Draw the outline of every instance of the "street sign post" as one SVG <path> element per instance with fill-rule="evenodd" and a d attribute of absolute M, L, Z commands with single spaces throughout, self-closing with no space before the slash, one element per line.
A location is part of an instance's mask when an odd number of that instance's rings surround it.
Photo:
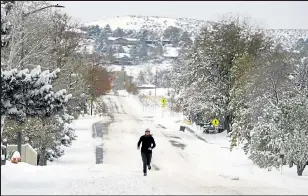
<path fill-rule="evenodd" d="M 167 99 L 163 97 L 162 98 L 161 100 L 162 108 L 165 108 L 167 104 Z"/>

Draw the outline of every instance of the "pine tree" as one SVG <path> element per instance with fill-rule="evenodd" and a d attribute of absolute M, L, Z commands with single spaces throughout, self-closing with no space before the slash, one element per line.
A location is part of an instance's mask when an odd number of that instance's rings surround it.
<path fill-rule="evenodd" d="M 55 92 L 53 90 L 51 85 L 57 77 L 57 74 L 61 71 L 58 69 L 51 73 L 47 70 L 42 72 L 40 66 L 30 72 L 27 69 L 25 70 L 18 71 L 15 69 L 8 71 L 1 71 L 1 84 L 2 88 L 1 99 L 1 113 L 3 117 L 7 117 L 19 121 L 24 121 L 25 117 L 30 116 L 44 116 L 48 117 L 59 111 L 63 110 L 64 107 L 71 95 L 67 95 L 66 91 L 65 89 Z"/>
<path fill-rule="evenodd" d="M 141 30 L 141 31 L 138 36 L 139 40 L 139 42 L 137 46 L 137 50 L 139 58 L 142 60 L 146 60 L 148 54 L 146 41 L 147 39 L 148 33 L 147 35 L 147 30 Z"/>
<path fill-rule="evenodd" d="M 85 27 L 80 28 L 83 29 L 87 32 L 88 32 L 89 36 L 94 38 L 99 36 L 102 32 L 102 28 L 101 28 L 97 25 L 93 26 Z"/>
<path fill-rule="evenodd" d="M 112 34 L 112 30 L 109 24 L 107 24 L 103 29 L 103 33 L 108 37 L 110 37 Z"/>
<path fill-rule="evenodd" d="M 137 77 L 137 81 L 138 85 L 141 85 L 146 83 L 146 80 L 145 75 L 143 71 L 140 71 Z"/>
<path fill-rule="evenodd" d="M 190 37 L 188 32 L 186 31 L 184 31 L 181 35 L 179 39 L 180 40 L 178 41 L 183 43 L 179 45 L 182 47 L 187 47 L 191 46 L 193 42 L 192 41 Z"/>
<path fill-rule="evenodd" d="M 181 32 L 182 34 L 182 29 L 176 27 L 170 26 L 168 28 L 164 30 L 163 35 L 163 39 L 166 39 L 172 41 L 173 46 L 178 46 L 180 40 Z"/>
<path fill-rule="evenodd" d="M 113 33 L 113 37 L 125 37 L 125 33 L 124 33 L 123 29 L 119 28 L 117 28 Z"/>
<path fill-rule="evenodd" d="M 138 62 L 138 57 L 139 57 L 138 53 L 138 49 L 136 45 L 133 45 L 130 49 L 129 53 L 132 60 L 136 63 Z"/>

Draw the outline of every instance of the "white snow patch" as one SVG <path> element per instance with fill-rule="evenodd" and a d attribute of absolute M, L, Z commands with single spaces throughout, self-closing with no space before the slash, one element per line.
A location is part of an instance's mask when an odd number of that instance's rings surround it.
<path fill-rule="evenodd" d="M 179 53 L 178 52 L 179 48 L 173 47 L 165 47 L 165 51 L 163 55 L 165 57 L 174 57 L 172 58 L 178 57 Z"/>
<path fill-rule="evenodd" d="M 114 57 L 118 58 L 122 58 L 126 57 L 130 58 L 130 54 L 128 53 L 116 53 L 115 52 Z"/>

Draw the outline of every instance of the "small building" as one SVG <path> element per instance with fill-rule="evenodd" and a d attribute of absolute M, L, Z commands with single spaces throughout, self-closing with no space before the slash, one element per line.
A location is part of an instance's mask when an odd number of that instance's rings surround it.
<path fill-rule="evenodd" d="M 126 53 L 115 53 L 114 56 L 116 60 L 113 63 L 117 65 L 131 65 L 134 63 L 131 61 L 130 54 Z"/>
<path fill-rule="evenodd" d="M 172 41 L 168 40 L 162 40 L 162 45 L 164 46 L 168 44 L 172 44 Z"/>
<path fill-rule="evenodd" d="M 138 41 L 140 40 L 133 38 L 125 38 L 127 45 L 134 45 L 138 44 Z"/>
<path fill-rule="evenodd" d="M 145 40 L 146 44 L 151 45 L 160 45 L 160 41 L 158 40 L 146 40 L 146 42 Z"/>
<path fill-rule="evenodd" d="M 179 49 L 180 48 L 172 47 L 166 47 L 164 51 L 164 54 L 163 55 L 165 59 L 176 59 L 179 55 L 178 51 Z"/>
<path fill-rule="evenodd" d="M 108 37 L 108 40 L 109 44 L 113 44 L 126 45 L 136 45 L 138 43 L 138 39 L 131 38 L 115 37 Z"/>
<path fill-rule="evenodd" d="M 144 89 L 155 89 L 155 85 L 147 84 L 143 84 L 139 86 L 137 86 L 138 91 L 139 90 Z"/>

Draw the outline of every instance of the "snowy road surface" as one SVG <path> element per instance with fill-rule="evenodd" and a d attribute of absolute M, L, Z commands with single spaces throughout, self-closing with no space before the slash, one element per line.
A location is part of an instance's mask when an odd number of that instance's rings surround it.
<path fill-rule="evenodd" d="M 17 165 L 10 164 L 1 167 L 1 194 L 137 194 L 249 194 L 308 194 L 307 186 L 308 182 L 307 173 L 302 177 L 280 175 L 252 168 L 249 162 L 226 149 L 219 146 L 207 143 L 199 139 L 193 134 L 189 132 L 182 132 L 167 126 L 160 126 L 154 114 L 144 112 L 138 101 L 131 96 L 119 96 L 109 95 L 104 97 L 104 101 L 110 104 L 109 110 L 115 118 L 112 122 L 106 117 L 98 118 L 84 117 L 74 122 L 78 137 L 71 147 L 65 149 L 65 155 L 55 162 L 45 167 L 37 167 L 21 163 Z M 139 137 L 144 133 L 145 128 L 150 128 L 158 146 L 153 151 L 152 170 L 148 172 L 148 176 L 144 177 L 142 173 L 142 165 L 140 151 L 136 150 Z M 91 129 L 94 122 L 99 129 L 96 133 Z M 101 147 L 101 151 L 97 151 L 97 146 Z M 98 161 L 99 156 L 103 161 Z"/>

